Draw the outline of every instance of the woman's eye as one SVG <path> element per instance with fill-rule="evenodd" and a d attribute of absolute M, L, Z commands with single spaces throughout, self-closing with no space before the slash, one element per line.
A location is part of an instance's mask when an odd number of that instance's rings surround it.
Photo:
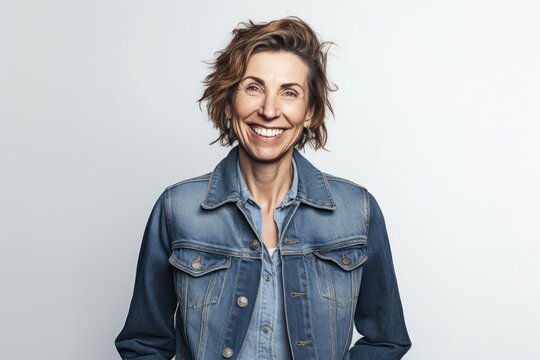
<path fill-rule="evenodd" d="M 284 95 L 288 97 L 296 97 L 298 96 L 296 92 L 291 90 L 288 90 L 284 92 Z"/>
<path fill-rule="evenodd" d="M 254 85 L 249 85 L 246 87 L 246 91 L 249 92 L 258 92 L 260 90 L 259 87 L 258 87 Z"/>

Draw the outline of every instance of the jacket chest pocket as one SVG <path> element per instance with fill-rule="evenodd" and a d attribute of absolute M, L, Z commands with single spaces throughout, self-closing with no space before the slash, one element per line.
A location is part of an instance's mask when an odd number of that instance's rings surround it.
<path fill-rule="evenodd" d="M 318 282 L 317 282 L 321 296 L 344 307 L 356 302 L 360 286 L 362 271 L 362 265 L 367 259 L 367 245 L 362 244 L 326 251 L 314 251 Z"/>
<path fill-rule="evenodd" d="M 231 257 L 206 251 L 184 248 L 178 249 L 174 249 L 169 259 L 169 263 L 175 267 L 174 278 L 178 301 L 182 307 L 186 304 L 189 309 L 197 309 L 209 305 L 215 304 L 219 301 L 223 288 L 226 269 L 231 265 Z"/>

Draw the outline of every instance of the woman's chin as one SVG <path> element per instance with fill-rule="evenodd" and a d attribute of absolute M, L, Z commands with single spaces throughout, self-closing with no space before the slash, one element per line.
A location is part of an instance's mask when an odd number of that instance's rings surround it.
<path fill-rule="evenodd" d="M 271 162 L 276 161 L 282 158 L 284 154 L 288 152 L 286 149 L 274 147 L 262 147 L 256 146 L 258 147 L 249 147 L 246 151 L 249 155 L 250 158 L 256 161 L 265 162 Z"/>

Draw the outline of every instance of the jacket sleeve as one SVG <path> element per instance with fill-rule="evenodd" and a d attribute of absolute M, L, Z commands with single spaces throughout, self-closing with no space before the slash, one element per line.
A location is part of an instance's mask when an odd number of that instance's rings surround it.
<path fill-rule="evenodd" d="M 168 261 L 171 252 L 169 242 L 169 237 L 166 214 L 166 200 L 167 190 L 165 190 L 154 205 L 145 229 L 138 259 L 134 290 L 125 324 L 115 341 L 115 345 L 122 359 L 137 359 L 154 360 L 171 359 L 175 354 L 174 316 L 177 304 L 173 279 L 173 273 Z"/>
<path fill-rule="evenodd" d="M 370 214 L 369 218 L 368 241 L 368 259 L 364 265 L 361 285 L 354 318 L 356 328 L 363 337 L 358 340 L 350 350 L 349 356 L 351 360 L 388 360 L 401 359 L 411 346 L 411 344 L 406 327 L 393 264 L 390 247 L 383 215 L 374 197 L 368 192 Z"/>

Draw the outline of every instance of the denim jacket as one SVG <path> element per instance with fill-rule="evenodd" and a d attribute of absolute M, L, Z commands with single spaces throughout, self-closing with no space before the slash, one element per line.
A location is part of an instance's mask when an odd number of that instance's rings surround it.
<path fill-rule="evenodd" d="M 168 186 L 156 201 L 145 229 L 137 266 L 134 291 L 126 322 L 114 343 L 123 359 L 152 359 L 203 360 L 236 359 L 243 344 L 253 311 L 261 276 L 262 243 L 240 198 L 236 165 L 238 154 L 237 144 L 212 172 Z M 319 171 L 294 148 L 293 156 L 298 170 L 297 196 L 285 220 L 279 243 L 282 268 L 282 284 L 289 346 L 294 360 L 386 360 L 401 359 L 411 345 L 405 324 L 383 216 L 377 202 L 365 188 L 350 181 Z M 363 337 L 350 348 L 354 325 Z"/>

